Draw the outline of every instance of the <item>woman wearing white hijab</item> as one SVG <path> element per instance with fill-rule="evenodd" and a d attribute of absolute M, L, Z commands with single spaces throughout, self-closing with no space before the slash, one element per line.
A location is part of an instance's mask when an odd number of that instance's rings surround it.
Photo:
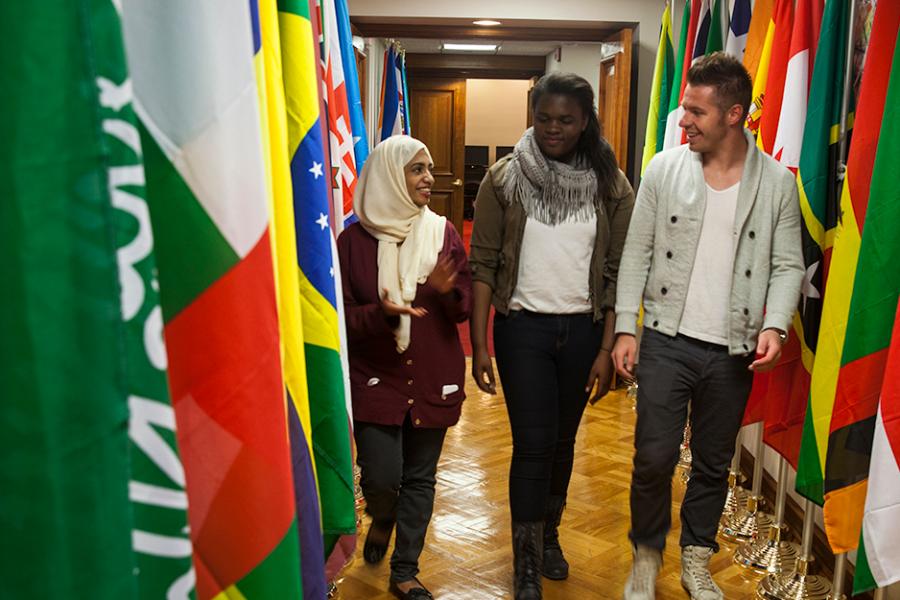
<path fill-rule="evenodd" d="M 348 336 L 355 437 L 363 491 L 372 520 L 363 551 L 366 562 L 378 563 L 384 555 L 395 523 L 397 534 L 391 561 L 390 590 L 400 598 L 429 599 L 433 597 L 417 579 L 418 562 L 433 507 L 436 469 L 446 429 L 458 421 L 464 396 L 465 361 L 456 326 L 468 318 L 471 305 L 471 280 L 463 243 L 451 223 L 428 209 L 433 182 L 431 157 L 424 143 L 407 136 L 394 136 L 380 143 L 369 156 L 357 185 L 353 205 L 360 222 L 348 227 L 338 239 Z"/>

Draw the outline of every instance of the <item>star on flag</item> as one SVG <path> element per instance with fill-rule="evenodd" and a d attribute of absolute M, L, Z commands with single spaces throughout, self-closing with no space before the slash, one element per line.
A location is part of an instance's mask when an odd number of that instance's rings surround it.
<path fill-rule="evenodd" d="M 315 161 L 313 161 L 313 166 L 308 171 L 313 174 L 316 180 L 323 175 L 323 164 Z"/>

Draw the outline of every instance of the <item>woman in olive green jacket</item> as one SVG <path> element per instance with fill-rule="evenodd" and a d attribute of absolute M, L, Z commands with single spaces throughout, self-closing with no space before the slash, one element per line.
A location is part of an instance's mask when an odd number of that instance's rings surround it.
<path fill-rule="evenodd" d="M 473 279 L 474 302 L 470 326 L 473 345 L 473 377 L 484 392 L 495 393 L 495 380 L 486 342 L 489 307 L 495 306 L 494 336 L 497 364 L 507 406 L 513 439 L 513 454 L 509 483 L 514 547 L 515 599 L 528 600 L 541 597 L 541 574 L 552 579 L 566 579 L 569 569 L 560 549 L 557 533 L 572 470 L 575 435 L 591 389 L 596 385 L 595 400 L 608 392 L 613 372 L 611 360 L 617 272 L 634 202 L 634 193 L 600 131 L 590 83 L 575 74 L 555 73 L 543 77 L 531 92 L 535 127 L 526 131 L 511 155 L 495 164 L 486 175 L 477 194 L 470 260 Z"/>

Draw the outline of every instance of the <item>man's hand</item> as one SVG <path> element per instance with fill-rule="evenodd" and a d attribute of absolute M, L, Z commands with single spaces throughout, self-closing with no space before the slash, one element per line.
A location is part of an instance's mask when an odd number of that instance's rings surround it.
<path fill-rule="evenodd" d="M 457 271 L 454 262 L 448 257 L 444 257 L 439 260 L 427 279 L 427 283 L 441 294 L 445 294 L 449 292 L 453 289 L 457 275 Z"/>
<path fill-rule="evenodd" d="M 417 308 L 410 306 L 396 304 L 389 300 L 388 290 L 384 289 L 382 294 L 381 305 L 383 312 L 388 316 L 393 316 L 408 315 L 414 317 L 422 317 L 426 315 L 428 311 L 423 308 Z"/>
<path fill-rule="evenodd" d="M 473 350 L 472 369 L 472 375 L 478 387 L 483 391 L 492 395 L 496 393 L 496 388 L 492 362 L 487 349 L 483 348 L 477 348 Z"/>
<path fill-rule="evenodd" d="M 776 365 L 781 356 L 782 346 L 781 335 L 776 329 L 766 329 L 759 334 L 756 352 L 757 358 L 749 367 L 750 371 L 761 372 L 771 371 Z"/>
<path fill-rule="evenodd" d="M 616 370 L 622 377 L 629 378 L 634 378 L 634 363 L 637 352 L 637 345 L 635 336 L 630 334 L 619 334 L 615 342 L 612 353 L 612 359 Z"/>
<path fill-rule="evenodd" d="M 589 374 L 585 392 L 589 394 L 596 384 L 596 391 L 594 395 L 589 398 L 589 402 L 593 404 L 606 395 L 609 391 L 611 385 L 613 370 L 613 366 L 610 354 L 607 349 L 601 349 L 598 354 L 593 364 Z"/>

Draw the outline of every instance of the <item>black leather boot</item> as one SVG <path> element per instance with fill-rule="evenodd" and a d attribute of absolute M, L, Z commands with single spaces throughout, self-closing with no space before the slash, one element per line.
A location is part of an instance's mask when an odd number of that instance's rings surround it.
<path fill-rule="evenodd" d="M 543 534 L 543 559 L 542 574 L 550 580 L 563 580 L 568 577 L 569 565 L 563 556 L 558 537 L 558 529 L 565 506 L 565 497 L 550 495 L 548 499 L 545 514 Z"/>
<path fill-rule="evenodd" d="M 512 526 L 514 558 L 514 600 L 541 600 L 542 596 L 541 570 L 542 556 L 543 522 L 539 521 L 531 522 L 521 522 L 513 521 Z"/>

